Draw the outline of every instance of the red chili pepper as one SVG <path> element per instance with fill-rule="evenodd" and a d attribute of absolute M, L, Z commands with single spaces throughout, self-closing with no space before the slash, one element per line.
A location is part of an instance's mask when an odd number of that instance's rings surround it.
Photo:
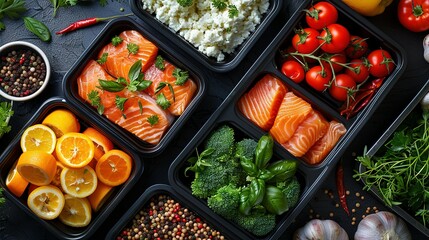
<path fill-rule="evenodd" d="M 336 176 L 336 183 L 338 195 L 339 195 L 340 203 L 343 208 L 347 214 L 348 215 L 350 215 L 349 212 L 346 199 L 346 193 L 344 183 L 343 168 L 341 162 L 340 162 L 337 167 Z"/>
<path fill-rule="evenodd" d="M 124 15 L 117 15 L 108 17 L 100 18 L 89 18 L 81 20 L 78 21 L 71 24 L 67 27 L 55 33 L 58 34 L 62 34 L 66 33 L 79 29 L 94 25 L 95 24 L 99 22 L 116 18 L 125 16 L 129 16 L 133 14 L 126 14 Z"/>
<path fill-rule="evenodd" d="M 378 78 L 365 85 L 364 87 L 359 89 L 356 94 L 356 95 L 349 103 L 345 103 L 343 107 L 343 109 L 340 113 L 341 115 L 345 115 L 347 120 L 348 119 L 356 114 L 361 110 L 367 105 L 369 104 L 375 94 L 382 84 L 384 79 L 385 78 Z"/>

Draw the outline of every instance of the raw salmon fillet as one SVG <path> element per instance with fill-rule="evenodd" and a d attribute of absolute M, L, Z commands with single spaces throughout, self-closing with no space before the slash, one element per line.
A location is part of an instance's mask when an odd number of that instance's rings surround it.
<path fill-rule="evenodd" d="M 174 118 L 171 114 L 161 109 L 151 97 L 145 93 L 134 94 L 136 93 L 125 92 L 128 99 L 124 105 L 124 110 L 122 111 L 115 106 L 105 110 L 104 113 L 108 119 L 137 136 L 141 139 L 151 144 L 158 144 L 172 122 Z M 159 121 L 153 126 L 148 122 L 148 117 L 152 116 L 157 114 Z"/>
<path fill-rule="evenodd" d="M 314 144 L 307 152 L 303 157 L 306 162 L 310 164 L 317 164 L 321 162 L 328 154 L 334 147 L 340 138 L 345 134 L 347 130 L 343 124 L 334 120 L 329 122 L 329 126 L 327 131 L 325 135 Z"/>
<path fill-rule="evenodd" d="M 238 102 L 238 107 L 241 112 L 249 119 L 257 125 L 266 131 L 267 131 L 272 127 L 278 111 L 284 97 L 287 91 L 287 89 L 281 81 L 275 77 L 269 74 L 267 74 L 252 87 L 252 89 L 241 97 Z"/>
<path fill-rule="evenodd" d="M 115 80 L 95 61 L 91 59 L 85 67 L 82 72 L 77 79 L 78 88 L 78 92 L 79 96 L 83 98 L 86 101 L 90 103 L 91 102 L 88 97 L 89 93 L 94 90 L 98 92 L 101 99 L 101 104 L 106 108 L 108 108 L 115 105 L 115 99 L 116 95 L 122 96 L 124 92 L 116 92 L 118 93 L 112 92 L 104 91 L 98 88 L 99 84 L 99 79 L 108 80 Z"/>
<path fill-rule="evenodd" d="M 153 63 L 145 73 L 145 80 L 149 80 L 153 82 L 147 90 L 145 91 L 156 100 L 155 92 L 161 82 L 165 82 L 170 84 L 173 89 L 175 99 L 173 101 L 173 96 L 168 86 L 166 86 L 160 91 L 157 94 L 163 93 L 168 100 L 170 101 L 171 105 L 167 110 L 172 114 L 176 116 L 180 116 L 182 114 L 193 98 L 197 89 L 197 85 L 193 80 L 189 78 L 183 85 L 179 85 L 175 84 L 176 80 L 177 79 L 173 76 L 173 72 L 176 67 L 170 63 L 164 60 L 165 65 L 165 69 L 163 71 L 154 66 L 156 65 Z"/>
<path fill-rule="evenodd" d="M 151 42 L 143 37 L 141 34 L 134 30 L 128 30 L 119 34 L 119 36 L 123 41 L 115 47 L 111 42 L 104 47 L 103 47 L 99 53 L 98 58 L 100 59 L 104 52 L 108 54 L 106 62 L 101 65 L 108 73 L 117 78 L 122 77 L 128 80 L 128 74 L 131 67 L 137 60 L 142 60 L 142 70 L 143 72 L 149 68 L 154 61 L 156 57 L 158 52 L 158 48 Z M 135 54 L 128 52 L 127 45 L 131 43 L 138 45 L 138 52 Z"/>
<path fill-rule="evenodd" d="M 312 108 L 310 104 L 301 98 L 297 96 L 292 92 L 287 92 L 283 100 L 277 115 L 275 119 L 273 127 L 270 129 L 270 133 L 276 141 L 281 144 L 286 142 L 291 138 L 298 127 L 306 118 L 312 110 Z"/>
<path fill-rule="evenodd" d="M 328 128 L 329 124 L 322 115 L 314 110 L 312 110 L 305 120 L 300 124 L 292 137 L 286 142 L 281 145 L 292 154 L 296 157 L 302 157 L 312 146 L 315 143 L 325 134 Z"/>

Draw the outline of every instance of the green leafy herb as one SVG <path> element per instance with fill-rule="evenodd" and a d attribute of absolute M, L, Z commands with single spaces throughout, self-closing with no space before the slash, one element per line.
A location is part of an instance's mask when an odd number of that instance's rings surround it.
<path fill-rule="evenodd" d="M 117 80 L 118 81 L 111 81 L 107 80 L 99 79 L 99 84 L 101 89 L 104 90 L 111 92 L 118 92 L 122 91 L 125 87 L 125 85 L 124 85 Z"/>
<path fill-rule="evenodd" d="M 96 61 L 100 64 L 104 64 L 107 60 L 108 54 L 107 52 L 104 52 L 100 58 L 101 59 L 99 59 Z"/>
<path fill-rule="evenodd" d="M 118 36 L 114 36 L 111 41 L 112 45 L 115 46 L 120 45 L 118 44 L 122 43 L 123 39 L 122 38 Z"/>
<path fill-rule="evenodd" d="M 11 129 L 11 127 L 8 122 L 8 118 L 10 118 L 14 113 L 14 111 L 12 109 L 12 104 L 8 102 L 1 102 L 0 105 L 0 136 L 1 136 L 6 133 L 8 133 Z"/>
<path fill-rule="evenodd" d="M 151 126 L 152 126 L 156 125 L 159 121 L 159 119 L 158 115 L 155 114 L 150 116 L 147 118 L 147 120 Z"/>
<path fill-rule="evenodd" d="M 192 5 L 193 4 L 193 0 L 177 0 L 177 2 L 180 6 L 184 7 L 188 7 Z"/>
<path fill-rule="evenodd" d="M 130 54 L 137 54 L 138 50 L 139 50 L 139 46 L 137 44 L 133 43 L 128 43 L 127 45 L 127 49 Z"/>
<path fill-rule="evenodd" d="M 175 68 L 173 71 L 172 75 L 176 78 L 175 84 L 178 85 L 182 85 L 187 81 L 189 77 L 189 73 L 178 68 Z"/>
<path fill-rule="evenodd" d="M 124 106 L 125 102 L 129 99 L 118 96 L 116 96 L 115 99 L 115 104 L 118 108 L 119 109 L 122 111 L 124 111 Z"/>
<path fill-rule="evenodd" d="M 23 13 L 27 10 L 25 6 L 25 1 L 23 0 L 0 0 L 0 19 L 1 19 L 5 16 L 9 17 L 11 19 L 15 19 L 20 17 L 22 13 Z M 0 31 L 5 29 L 5 24 L 2 22 L 0 22 Z"/>
<path fill-rule="evenodd" d="M 238 10 L 236 6 L 231 4 L 231 5 L 228 6 L 229 10 L 228 8 L 229 17 L 232 18 L 237 17 L 238 15 Z"/>
<path fill-rule="evenodd" d="M 169 89 L 172 95 L 173 100 L 175 103 L 175 95 L 174 90 L 171 84 L 167 82 L 160 82 L 158 86 L 155 91 L 155 95 L 156 94 L 160 91 L 166 86 L 168 86 Z"/>
<path fill-rule="evenodd" d="M 100 115 L 103 114 L 104 110 L 104 106 L 101 103 L 101 99 L 99 95 L 99 92 L 95 90 L 93 90 L 89 93 L 88 94 L 88 98 L 92 106 L 96 107 L 98 112 Z"/>
<path fill-rule="evenodd" d="M 143 108 L 142 104 L 140 100 L 138 100 L 139 111 L 141 115 L 143 112 Z"/>
<path fill-rule="evenodd" d="M 49 29 L 41 22 L 31 17 L 25 17 L 23 18 L 25 26 L 30 32 L 31 32 L 41 39 L 42 41 L 47 42 L 51 40 L 51 35 Z"/>
<path fill-rule="evenodd" d="M 167 99 L 163 93 L 161 93 L 157 95 L 156 103 L 163 109 L 164 109 L 164 110 L 169 108 L 171 104 L 171 102 Z"/>
<path fill-rule="evenodd" d="M 164 60 L 162 57 L 163 56 L 158 55 L 156 58 L 155 65 L 155 67 L 162 71 L 165 69 L 165 65 Z"/>
<path fill-rule="evenodd" d="M 61 7 L 75 6 L 77 4 L 78 0 L 50 0 L 54 8 L 53 13 L 54 18 L 56 15 L 57 10 Z"/>
<path fill-rule="evenodd" d="M 147 89 L 152 83 L 152 81 L 144 80 L 144 74 L 141 70 L 142 65 L 142 61 L 138 59 L 131 67 L 128 74 L 128 77 L 130 81 L 129 85 L 126 87 L 131 91 L 141 91 Z"/>
<path fill-rule="evenodd" d="M 221 11 L 222 10 L 227 9 L 225 8 L 229 5 L 227 5 L 227 1 L 223 0 L 212 0 L 212 5 L 216 8 Z"/>

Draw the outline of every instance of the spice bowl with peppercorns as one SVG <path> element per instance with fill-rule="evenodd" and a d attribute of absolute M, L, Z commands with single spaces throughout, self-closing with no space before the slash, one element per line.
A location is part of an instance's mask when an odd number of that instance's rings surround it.
<path fill-rule="evenodd" d="M 46 87 L 50 78 L 50 72 L 51 70 L 49 60 L 43 51 L 35 45 L 31 43 L 23 41 L 15 41 L 6 44 L 0 47 L 0 95 L 5 98 L 14 101 L 24 101 L 32 99 L 41 93 Z"/>

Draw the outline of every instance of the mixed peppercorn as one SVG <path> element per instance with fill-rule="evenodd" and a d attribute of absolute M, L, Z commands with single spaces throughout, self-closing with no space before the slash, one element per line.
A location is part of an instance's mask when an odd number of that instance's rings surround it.
<path fill-rule="evenodd" d="M 1 90 L 10 95 L 17 97 L 22 97 L 30 95 L 37 91 L 43 84 L 46 76 L 46 66 L 41 56 L 34 51 L 29 49 L 22 49 L 20 50 L 13 50 L 2 56 L 0 64 L 0 82 Z"/>
<path fill-rule="evenodd" d="M 167 195 L 160 194 L 152 198 L 149 204 L 142 208 L 138 214 L 133 219 L 132 223 L 120 232 L 120 233 L 116 240 L 135 239 L 206 239 L 221 240 L 226 239 L 220 233 L 220 232 L 212 228 L 191 211 L 184 207 Z"/>

